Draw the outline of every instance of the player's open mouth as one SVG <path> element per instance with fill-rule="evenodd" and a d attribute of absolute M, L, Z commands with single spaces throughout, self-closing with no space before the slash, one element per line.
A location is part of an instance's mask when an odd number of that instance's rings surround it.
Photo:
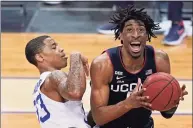
<path fill-rule="evenodd" d="M 68 59 L 68 57 L 66 56 L 64 57 L 62 58 L 64 59 Z"/>
<path fill-rule="evenodd" d="M 130 44 L 130 48 L 132 52 L 136 53 L 140 52 L 141 48 L 141 43 L 139 42 L 131 42 Z"/>
<path fill-rule="evenodd" d="M 62 59 L 67 59 L 68 57 L 64 55 L 60 57 L 64 58 Z"/>
<path fill-rule="evenodd" d="M 68 57 L 63 57 L 63 59 L 68 59 Z"/>

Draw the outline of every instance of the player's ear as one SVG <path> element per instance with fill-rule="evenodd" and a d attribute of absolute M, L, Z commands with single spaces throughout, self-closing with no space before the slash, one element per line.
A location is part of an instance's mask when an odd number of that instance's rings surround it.
<path fill-rule="evenodd" d="M 35 57 L 36 61 L 39 62 L 43 62 L 43 60 L 44 60 L 42 55 L 40 54 L 36 54 Z"/>
<path fill-rule="evenodd" d="M 123 44 L 122 34 L 121 32 L 118 38 L 120 41 L 121 39 L 121 44 Z"/>
<path fill-rule="evenodd" d="M 146 41 L 149 41 L 148 36 L 148 34 L 146 34 Z"/>
<path fill-rule="evenodd" d="M 120 33 L 118 39 L 122 40 L 122 33 Z"/>

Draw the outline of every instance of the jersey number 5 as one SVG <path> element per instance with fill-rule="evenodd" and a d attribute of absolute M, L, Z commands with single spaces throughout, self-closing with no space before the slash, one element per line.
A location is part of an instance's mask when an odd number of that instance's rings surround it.
<path fill-rule="evenodd" d="M 50 118 L 50 114 L 45 105 L 43 102 L 42 97 L 41 99 L 41 94 L 39 94 L 36 99 L 35 101 L 34 99 L 34 106 L 35 106 L 37 110 L 36 111 L 38 118 L 38 120 L 42 123 L 43 123 L 49 119 Z M 45 112 L 44 116 L 41 116 L 39 112 L 40 112 L 40 111 L 39 109 L 42 109 L 40 110 L 43 111 L 44 114 Z M 39 106 L 42 108 L 39 108 L 38 110 L 38 105 Z"/>

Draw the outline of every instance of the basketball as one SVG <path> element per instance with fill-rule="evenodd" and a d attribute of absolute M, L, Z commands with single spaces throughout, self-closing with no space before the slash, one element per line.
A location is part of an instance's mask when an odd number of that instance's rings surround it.
<path fill-rule="evenodd" d="M 174 77 L 169 74 L 161 72 L 157 73 L 155 73 L 147 77 L 143 84 L 143 88 L 146 88 L 146 90 L 143 94 L 143 96 L 149 96 L 149 100 L 147 101 L 152 104 L 152 108 L 153 110 L 162 111 L 168 110 L 178 103 L 179 99 L 181 95 L 181 90 L 180 86 L 178 82 Z"/>

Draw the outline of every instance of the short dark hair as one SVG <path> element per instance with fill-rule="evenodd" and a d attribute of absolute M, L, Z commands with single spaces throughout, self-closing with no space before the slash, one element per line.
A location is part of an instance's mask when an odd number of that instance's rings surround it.
<path fill-rule="evenodd" d="M 110 23 L 113 23 L 115 26 L 112 30 L 114 29 L 115 36 L 115 40 L 118 39 L 119 39 L 120 32 L 122 32 L 126 21 L 133 19 L 135 20 L 139 20 L 143 22 L 145 26 L 148 36 L 149 43 L 151 41 L 151 37 L 152 37 L 156 38 L 155 33 L 154 35 L 153 30 L 158 30 L 160 29 L 159 24 L 155 24 L 154 22 L 148 14 L 147 16 L 147 12 L 143 12 L 144 8 L 138 10 L 133 6 L 129 6 L 126 8 L 121 8 L 119 7 L 118 9 L 110 19 L 111 20 Z"/>
<path fill-rule="evenodd" d="M 40 36 L 33 39 L 28 42 L 25 48 L 25 52 L 26 58 L 28 61 L 30 63 L 36 66 L 37 64 L 36 60 L 35 59 L 35 55 L 39 53 L 45 45 L 43 42 L 46 38 L 50 37 L 51 36 L 44 35 L 42 36 Z"/>

